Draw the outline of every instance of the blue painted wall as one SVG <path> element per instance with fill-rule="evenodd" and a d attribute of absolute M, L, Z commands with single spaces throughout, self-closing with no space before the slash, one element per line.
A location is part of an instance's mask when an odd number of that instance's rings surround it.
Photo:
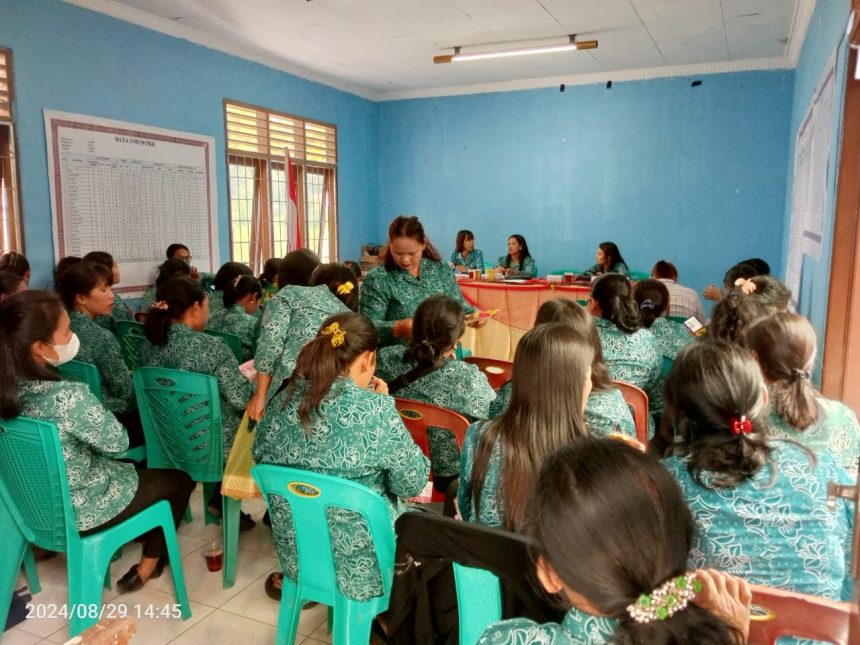
<path fill-rule="evenodd" d="M 377 104 L 349 94 L 216 51 L 53 0 L 1 0 L 0 5 L 0 45 L 13 49 L 17 96 L 15 111 L 18 134 L 26 251 L 34 269 L 33 284 L 40 287 L 48 280 L 53 263 L 51 217 L 43 113 L 46 108 L 116 119 L 214 136 L 216 143 L 216 159 L 222 262 L 229 258 L 223 100 L 229 98 L 338 125 L 339 166 L 339 203 L 342 257 L 357 257 L 359 245 L 374 237 L 377 227 L 376 158 L 377 150 Z"/>
<path fill-rule="evenodd" d="M 834 216 L 835 181 L 838 161 L 838 142 L 841 137 L 841 110 L 844 100 L 844 96 L 847 50 L 844 40 L 849 13 L 849 2 L 840 0 L 818 1 L 807 32 L 795 73 L 788 160 L 788 175 L 783 247 L 783 276 L 785 271 L 788 256 L 795 148 L 797 133 L 808 111 L 816 89 L 831 61 L 836 55 L 837 69 L 834 105 L 839 106 L 834 118 L 834 128 L 828 177 L 829 195 L 826 211 L 821 262 L 804 256 L 798 312 L 808 317 L 818 332 L 819 347 L 823 346 L 826 322 Z M 820 352 L 817 374 L 820 378 Z"/>
<path fill-rule="evenodd" d="M 647 270 L 660 258 L 672 259 L 680 269 L 681 281 L 699 289 L 711 282 L 720 281 L 726 268 L 738 260 L 757 255 L 780 267 L 793 79 L 792 71 L 767 71 L 703 76 L 701 87 L 690 87 L 693 79 L 682 77 L 615 84 L 608 90 L 602 85 L 535 90 L 382 103 L 380 107 L 379 181 L 380 215 L 379 240 L 384 239 L 386 223 L 397 213 L 417 213 L 446 257 L 452 250 L 457 229 L 472 228 L 486 260 L 504 253 L 508 234 L 525 234 L 540 271 L 592 265 L 597 244 L 606 239 L 617 242 L 632 269 Z"/>

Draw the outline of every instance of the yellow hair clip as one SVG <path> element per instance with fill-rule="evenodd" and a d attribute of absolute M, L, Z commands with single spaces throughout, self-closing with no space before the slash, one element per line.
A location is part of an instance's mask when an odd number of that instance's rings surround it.
<path fill-rule="evenodd" d="M 336 348 L 343 344 L 345 339 L 346 334 L 345 330 L 340 329 L 339 323 L 334 322 L 321 330 L 321 334 L 326 336 L 330 335 L 332 336 L 331 343 L 332 347 Z"/>
<path fill-rule="evenodd" d="M 348 281 L 338 286 L 337 291 L 337 295 L 345 295 L 350 293 L 354 290 L 355 286 L 353 282 Z"/>

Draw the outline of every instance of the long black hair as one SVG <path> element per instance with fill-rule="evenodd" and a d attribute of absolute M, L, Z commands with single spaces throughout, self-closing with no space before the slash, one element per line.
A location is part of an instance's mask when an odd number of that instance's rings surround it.
<path fill-rule="evenodd" d="M 7 419 L 20 415 L 20 408 L 17 391 L 17 380 L 60 380 L 57 371 L 40 365 L 35 360 L 32 353 L 32 344 L 39 341 L 49 344 L 58 326 L 63 310 L 63 306 L 57 296 L 47 291 L 35 290 L 27 290 L 13 295 L 0 301 L 0 375 L 0 417 Z"/>
<path fill-rule="evenodd" d="M 635 283 L 633 296 L 639 308 L 640 317 L 645 328 L 649 328 L 653 325 L 654 321 L 668 311 L 670 303 L 670 297 L 668 289 L 664 283 L 656 279 L 644 279 Z"/>
<path fill-rule="evenodd" d="M 601 317 L 614 323 L 618 329 L 628 334 L 632 334 L 641 328 L 642 324 L 639 307 L 631 295 L 631 288 L 629 280 L 623 274 L 609 273 L 598 278 L 592 283 L 591 298 L 595 300 L 601 309 Z"/>
<path fill-rule="evenodd" d="M 520 266 L 524 263 L 525 259 L 531 257 L 526 240 L 523 235 L 517 234 L 509 235 L 509 239 L 515 239 L 521 247 L 520 254 Z M 504 267 L 509 268 L 511 264 L 511 254 L 507 253 L 504 262 Z"/>
<path fill-rule="evenodd" d="M 326 285 L 333 295 L 337 298 L 352 311 L 358 311 L 359 291 L 357 280 L 353 271 L 343 264 L 330 263 L 320 265 L 316 268 L 310 278 L 308 285 L 312 286 Z"/>
<path fill-rule="evenodd" d="M 319 413 L 321 404 L 338 378 L 344 375 L 352 363 L 363 353 L 368 351 L 375 352 L 378 345 L 378 335 L 375 327 L 369 319 L 359 313 L 345 312 L 327 318 L 323 323 L 316 337 L 307 343 L 299 353 L 294 371 L 290 377 L 287 389 L 288 393 L 285 404 L 293 397 L 300 381 L 305 381 L 305 390 L 297 413 L 307 433 L 314 416 Z"/>
<path fill-rule="evenodd" d="M 745 293 L 742 287 L 738 286 L 733 288 L 715 305 L 708 333 L 709 337 L 735 343 L 742 344 L 747 329 L 756 321 L 773 313 L 774 309 L 770 307 L 761 299 Z"/>
<path fill-rule="evenodd" d="M 744 636 L 716 616 L 692 603 L 663 620 L 638 624 L 626 608 L 669 580 L 685 575 L 694 533 L 693 519 L 677 483 L 657 459 L 618 441 L 598 438 L 581 438 L 565 445 L 546 460 L 535 483 L 526 531 L 537 543 L 536 552 L 555 572 L 568 588 L 582 596 L 604 615 L 619 621 L 611 642 L 623 645 L 741 645 Z"/>
<path fill-rule="evenodd" d="M 165 346 L 168 341 L 172 321 L 181 318 L 184 313 L 196 303 L 202 304 L 208 296 L 200 283 L 187 276 L 183 276 L 169 280 L 158 287 L 156 294 L 156 301 L 153 305 L 144 323 L 144 332 L 150 343 L 159 346 Z"/>
<path fill-rule="evenodd" d="M 622 256 L 619 247 L 613 242 L 607 241 L 599 244 L 598 247 L 603 251 L 605 259 L 610 272 L 616 263 L 623 263 L 626 267 L 626 263 Z"/>
<path fill-rule="evenodd" d="M 662 435 L 671 437 L 673 428 L 679 445 L 687 455 L 689 472 L 700 484 L 713 488 L 732 488 L 754 476 L 765 464 L 771 452 L 768 442 L 769 429 L 765 382 L 758 364 L 747 349 L 720 340 L 705 340 L 687 345 L 678 355 L 666 380 Z M 706 471 L 710 472 L 707 480 L 701 476 Z M 735 422 L 741 422 L 736 431 Z M 741 423 L 744 418 L 748 425 Z"/>
<path fill-rule="evenodd" d="M 234 282 L 235 278 L 244 275 L 253 276 L 253 273 L 249 267 L 243 263 L 230 261 L 224 264 L 218 270 L 213 279 L 212 285 L 215 290 L 223 291 L 228 283 Z"/>
<path fill-rule="evenodd" d="M 404 355 L 404 361 L 415 361 L 421 366 L 437 366 L 445 360 L 445 355 L 459 340 L 465 330 L 464 308 L 455 300 L 444 293 L 426 298 L 416 310 L 413 320 L 413 336 Z"/>
<path fill-rule="evenodd" d="M 262 286 L 259 280 L 252 275 L 241 275 L 236 277 L 225 285 L 224 289 L 223 302 L 225 308 L 231 307 L 240 299 L 246 296 L 256 294 L 259 299 L 262 295 Z"/>

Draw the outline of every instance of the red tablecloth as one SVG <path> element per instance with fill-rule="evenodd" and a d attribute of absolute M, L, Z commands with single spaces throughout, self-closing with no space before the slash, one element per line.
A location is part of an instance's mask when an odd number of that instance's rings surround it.
<path fill-rule="evenodd" d="M 466 300 L 481 310 L 500 309 L 499 313 L 483 327 L 479 329 L 468 328 L 462 344 L 475 355 L 512 361 L 518 340 L 532 327 L 538 310 L 545 301 L 561 297 L 577 300 L 586 300 L 590 294 L 590 285 L 565 285 L 536 280 L 523 284 L 518 283 L 461 280 L 457 282 Z"/>

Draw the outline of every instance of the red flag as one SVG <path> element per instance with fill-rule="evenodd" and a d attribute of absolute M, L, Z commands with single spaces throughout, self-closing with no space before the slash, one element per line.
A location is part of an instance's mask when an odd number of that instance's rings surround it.
<path fill-rule="evenodd" d="M 299 218 L 296 181 L 295 169 L 291 159 L 289 148 L 285 148 L 285 152 L 289 179 L 289 199 L 287 205 L 289 210 L 288 217 L 288 250 L 292 251 L 302 248 L 302 242 L 301 231 L 299 223 Z"/>

